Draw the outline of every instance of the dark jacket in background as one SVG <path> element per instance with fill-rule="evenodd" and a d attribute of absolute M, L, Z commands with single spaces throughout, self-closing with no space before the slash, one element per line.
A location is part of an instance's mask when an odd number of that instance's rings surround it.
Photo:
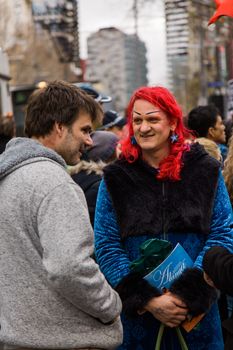
<path fill-rule="evenodd" d="M 103 168 L 107 165 L 101 161 L 99 162 L 89 161 L 82 161 L 76 165 L 77 166 L 72 167 L 71 174 L 72 179 L 81 187 L 85 195 L 88 207 L 91 223 L 94 227 L 94 221 L 96 202 L 99 187 L 103 174 Z"/>
<path fill-rule="evenodd" d="M 233 256 L 226 248 L 216 246 L 210 249 L 205 255 L 203 261 L 203 266 L 204 270 L 213 281 L 216 287 L 223 292 L 232 296 L 233 296 Z M 225 346 L 225 350 L 233 350 L 233 316 L 229 319 L 223 321 L 223 326 L 226 330 L 227 334 Z"/>
<path fill-rule="evenodd" d="M 6 145 L 10 140 L 12 138 L 8 137 L 4 136 L 6 135 L 1 135 L 0 133 L 0 154 L 4 152 L 6 147 Z"/>
<path fill-rule="evenodd" d="M 113 133 L 109 131 L 96 131 L 91 135 L 93 143 L 92 147 L 86 150 L 82 157 L 82 160 L 76 165 L 69 168 L 69 172 L 73 179 L 82 189 L 85 195 L 88 207 L 91 223 L 94 227 L 94 222 L 96 202 L 99 187 L 103 174 L 103 168 L 107 165 L 105 164 L 113 161 L 116 157 L 116 146 L 118 141 L 118 137 Z"/>

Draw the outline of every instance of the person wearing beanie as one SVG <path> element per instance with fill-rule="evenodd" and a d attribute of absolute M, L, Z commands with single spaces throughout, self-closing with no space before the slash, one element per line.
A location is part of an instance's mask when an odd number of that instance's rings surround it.
<path fill-rule="evenodd" d="M 100 161 L 102 161 L 108 163 L 116 158 L 115 150 L 119 139 L 118 138 L 114 133 L 105 131 L 97 131 L 93 133 L 92 138 L 93 144 L 87 151 L 87 155 L 88 159 L 95 162 Z"/>
<path fill-rule="evenodd" d="M 126 127 L 126 119 L 122 116 L 120 116 L 117 112 L 112 110 L 109 110 L 104 113 L 103 124 L 101 128 L 99 128 L 99 130 L 103 130 L 110 131 L 116 134 L 119 138 L 119 139 L 123 138 L 124 135 L 125 137 Z"/>
<path fill-rule="evenodd" d="M 113 133 L 108 131 L 96 131 L 90 136 L 92 137 L 93 145 L 86 151 L 85 155 L 85 159 L 81 160 L 78 164 L 74 166 L 69 168 L 69 172 L 75 182 L 81 187 L 84 192 L 87 201 L 90 218 L 93 227 L 94 224 L 94 220 L 96 201 L 99 185 L 101 181 L 103 174 L 103 170 L 106 165 L 116 159 L 116 147 L 119 140 L 117 136 Z"/>

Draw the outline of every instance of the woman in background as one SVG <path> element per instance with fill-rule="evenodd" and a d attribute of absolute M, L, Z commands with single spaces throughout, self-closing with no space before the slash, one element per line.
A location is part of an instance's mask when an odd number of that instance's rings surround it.
<path fill-rule="evenodd" d="M 229 146 L 228 155 L 224 163 L 223 175 L 225 180 L 226 185 L 232 205 L 233 205 L 233 137 L 231 137 L 229 141 Z"/>

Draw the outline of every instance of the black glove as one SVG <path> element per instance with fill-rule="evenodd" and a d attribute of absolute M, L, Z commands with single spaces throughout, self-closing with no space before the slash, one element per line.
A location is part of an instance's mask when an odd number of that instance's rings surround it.
<path fill-rule="evenodd" d="M 142 310 L 148 302 L 150 300 L 155 297 L 160 296 L 161 294 L 158 289 L 150 285 L 140 274 L 136 273 L 131 273 L 124 277 L 117 286 L 116 289 L 121 298 L 123 307 L 123 311 L 127 317 L 134 317 L 138 315 L 137 311 Z"/>
<path fill-rule="evenodd" d="M 188 306 L 189 312 L 192 316 L 196 316 L 207 312 L 210 308 L 212 304 L 216 301 L 217 297 L 217 292 L 215 288 L 213 288 L 206 283 L 203 277 L 203 271 L 197 268 L 189 268 L 184 271 L 173 283 L 170 288 L 171 292 L 176 295 Z"/>

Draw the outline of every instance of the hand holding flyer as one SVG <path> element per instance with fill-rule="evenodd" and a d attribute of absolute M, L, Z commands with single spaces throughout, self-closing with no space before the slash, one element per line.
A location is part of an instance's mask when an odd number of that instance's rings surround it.
<path fill-rule="evenodd" d="M 185 269 L 193 266 L 193 262 L 182 246 L 178 243 L 169 255 L 165 259 L 165 260 L 152 271 L 144 277 L 151 285 L 157 288 L 162 292 L 170 287 L 172 283 L 176 278 L 180 276 Z"/>

